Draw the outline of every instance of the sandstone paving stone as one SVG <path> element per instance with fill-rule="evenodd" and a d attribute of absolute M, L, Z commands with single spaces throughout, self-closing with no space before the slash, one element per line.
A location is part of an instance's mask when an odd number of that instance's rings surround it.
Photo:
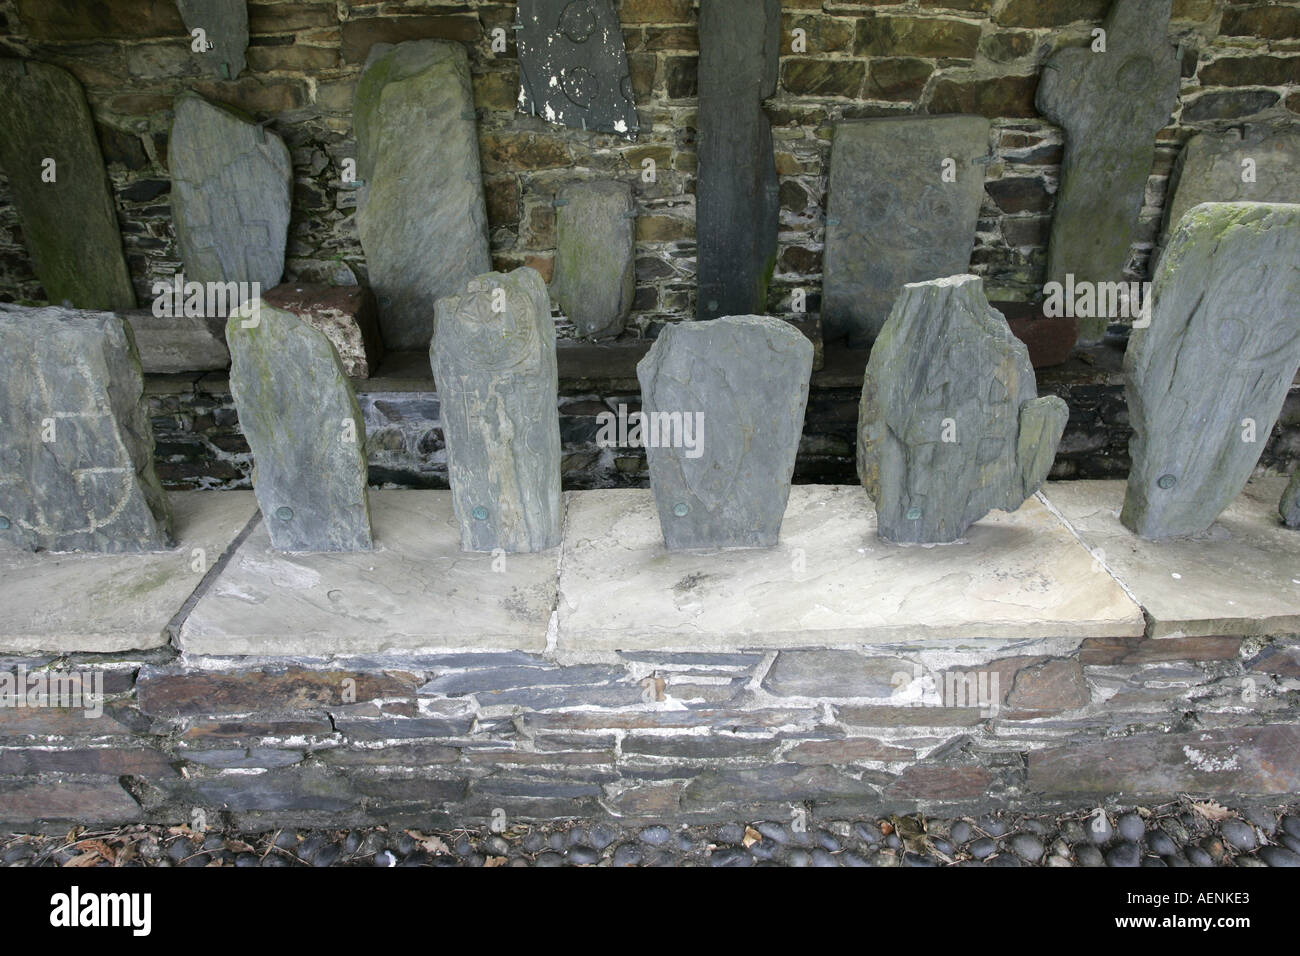
<path fill-rule="evenodd" d="M 375 372 L 384 354 L 373 296 L 368 288 L 360 286 L 332 286 L 302 283 L 284 283 L 264 293 L 263 302 L 276 308 L 294 314 L 312 327 L 324 333 L 337 352 L 346 375 L 355 378 L 368 378 Z"/>
<path fill-rule="evenodd" d="M 226 370 L 230 364 L 230 356 L 224 334 L 224 322 L 219 318 L 155 315 L 153 310 L 127 310 L 117 314 L 132 326 L 143 374 L 173 374 L 186 372 Z"/>
<path fill-rule="evenodd" d="M 572 322 L 581 336 L 597 340 L 616 337 L 622 332 L 632 307 L 635 290 L 635 204 L 629 184 L 613 181 L 568 183 L 557 195 L 555 273 L 550 292 L 555 303 Z"/>
<path fill-rule="evenodd" d="M 1285 489 L 1279 505 L 1279 511 L 1283 520 L 1287 527 L 1300 530 L 1300 470 L 1298 470 Z"/>
<path fill-rule="evenodd" d="M 177 0 L 177 6 L 186 28 L 192 35 L 196 29 L 201 29 L 208 45 L 203 52 L 194 54 L 204 66 L 219 79 L 232 80 L 239 76 L 246 66 L 246 51 L 249 40 L 249 20 L 246 0 Z"/>

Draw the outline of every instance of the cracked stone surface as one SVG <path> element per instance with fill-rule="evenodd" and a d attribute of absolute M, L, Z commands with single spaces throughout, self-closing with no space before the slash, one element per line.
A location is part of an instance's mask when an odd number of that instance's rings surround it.
<path fill-rule="evenodd" d="M 631 311 L 635 290 L 635 204 L 631 187 L 625 183 L 606 181 L 569 184 L 559 191 L 557 206 L 557 243 L 552 297 L 582 336 L 594 339 L 612 338 L 620 334 Z"/>
<path fill-rule="evenodd" d="M 200 54 L 195 54 L 209 71 L 219 79 L 232 80 L 239 76 L 246 67 L 246 51 L 249 41 L 249 24 L 246 0 L 176 0 L 178 9 L 188 31 L 192 32 L 197 28 L 202 29 L 211 48 Z"/>

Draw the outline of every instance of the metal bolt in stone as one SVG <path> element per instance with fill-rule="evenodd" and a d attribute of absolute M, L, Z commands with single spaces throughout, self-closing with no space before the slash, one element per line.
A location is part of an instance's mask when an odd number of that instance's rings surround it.
<path fill-rule="evenodd" d="M 485 521 L 488 517 L 488 510 L 483 506 L 475 506 L 472 511 L 473 518 L 478 521 Z"/>
<path fill-rule="evenodd" d="M 1175 487 L 1177 483 L 1177 478 L 1171 474 L 1167 474 L 1161 477 L 1160 477 L 1157 483 L 1160 488 L 1164 490 L 1169 490 Z"/>
<path fill-rule="evenodd" d="M 673 511 L 674 515 L 678 517 L 685 517 L 690 513 L 691 509 L 690 505 L 686 503 L 678 503 L 674 506 Z"/>
<path fill-rule="evenodd" d="M 277 519 L 287 522 L 292 520 L 294 517 L 294 513 L 293 509 L 287 506 L 282 506 L 276 509 L 275 515 Z"/>

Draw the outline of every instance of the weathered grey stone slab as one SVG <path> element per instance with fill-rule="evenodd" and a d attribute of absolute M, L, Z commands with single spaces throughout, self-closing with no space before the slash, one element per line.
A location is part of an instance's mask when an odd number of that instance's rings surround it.
<path fill-rule="evenodd" d="M 1279 505 L 1279 511 L 1287 527 L 1300 529 L 1300 470 L 1298 470 L 1291 480 L 1284 492 Z"/>
<path fill-rule="evenodd" d="M 246 51 L 249 40 L 248 14 L 246 0 L 176 0 L 178 9 L 188 31 L 202 29 L 210 47 L 203 53 L 195 54 L 211 73 L 220 79 L 230 80 L 239 76 L 246 66 Z"/>
<path fill-rule="evenodd" d="M 354 125 L 358 143 L 358 232 L 368 263 L 370 284 L 378 299 L 380 325 L 385 345 L 391 349 L 427 349 L 432 335 L 435 301 L 458 293 L 468 280 L 491 269 L 475 117 L 467 51 L 460 43 L 423 40 L 373 46 L 355 94 Z"/>
<path fill-rule="evenodd" d="M 570 184 L 561 190 L 557 202 L 557 245 L 552 295 L 563 312 L 574 324 L 581 335 L 594 339 L 611 338 L 621 333 L 631 309 L 635 288 L 635 205 L 629 184 L 609 181 Z"/>
<path fill-rule="evenodd" d="M 440 402 L 450 481 L 464 551 L 539 552 L 559 545 L 563 519 L 560 483 L 560 440 L 557 404 L 558 380 L 555 333 L 544 279 L 529 267 L 507 274 L 489 273 L 471 280 L 462 293 L 437 302 L 436 327 L 429 358 Z"/>
<path fill-rule="evenodd" d="M 292 166 L 288 149 L 277 135 L 261 127 L 232 107 L 213 103 L 189 92 L 176 99 L 169 151 L 172 185 L 172 212 L 187 280 L 205 283 L 259 283 L 256 295 L 278 285 L 283 274 L 292 189 Z"/>
<path fill-rule="evenodd" d="M 140 365 L 130 326 L 116 315 L 51 307 L 35 309 L 0 304 L 0 355 L 6 356 L 7 369 L 0 383 L 0 543 L 29 550 L 119 552 L 155 551 L 170 546 L 171 511 L 153 465 L 154 444 Z"/>
<path fill-rule="evenodd" d="M 761 104 L 776 93 L 780 39 L 780 0 L 702 0 L 699 25 L 700 53 L 698 72 L 698 165 L 697 212 L 698 316 L 702 319 L 767 312 L 767 289 L 775 264 L 779 218 L 779 190 L 770 124 Z"/>
<path fill-rule="evenodd" d="M 872 351 L 865 377 L 858 426 L 858 473 L 869 495 L 876 501 L 879 532 L 887 540 L 902 543 L 945 543 L 955 541 L 991 510 L 1015 511 L 1045 481 L 1069 415 L 1068 405 L 1057 396 L 1037 398 L 1036 382 L 1026 346 L 1012 335 L 1004 317 L 989 305 L 978 276 L 962 275 L 905 286 Z"/>
<path fill-rule="evenodd" d="M 156 315 L 153 310 L 130 310 L 119 314 L 132 325 L 143 372 L 147 374 L 171 374 L 183 372 L 223 370 L 229 367 L 230 357 L 224 335 L 224 321 L 218 318 Z"/>
<path fill-rule="evenodd" d="M 0 59 L 0 165 L 8 179 L 34 269 L 50 302 L 86 309 L 132 309 L 137 302 L 125 261 L 118 224 L 92 116 L 78 81 L 63 69 L 39 62 Z"/>
<path fill-rule="evenodd" d="M 822 322 L 827 341 L 847 337 L 851 347 L 865 347 L 879 335 L 904 284 L 964 273 L 969 269 L 984 184 L 984 159 L 988 153 L 990 122 L 978 116 L 900 117 L 838 123 L 832 151 L 825 247 Z"/>
<path fill-rule="evenodd" d="M 664 538 L 668 550 L 771 547 L 776 545 L 786 507 L 805 413 L 813 358 L 813 344 L 793 326 L 772 317 L 746 316 L 672 325 L 663 330 L 637 369 L 643 398 L 641 427 Z"/>
<path fill-rule="evenodd" d="M 255 465 L 253 483 L 274 548 L 290 552 L 368 551 L 372 546 L 367 486 L 364 419 L 330 338 L 297 316 L 261 302 L 259 306 L 232 314 L 226 327 L 231 356 L 230 388 L 238 409 L 241 429 L 252 451 Z"/>
<path fill-rule="evenodd" d="M 1300 204 L 1210 203 L 1195 207 L 1179 222 L 1156 269 L 1152 292 L 1154 303 L 1149 327 L 1135 329 L 1125 358 L 1127 402 L 1134 432 L 1130 447 L 1133 461 L 1122 518 L 1124 525 L 1145 538 L 1204 533 L 1245 485 L 1261 454 L 1300 366 Z"/>
<path fill-rule="evenodd" d="M 517 5 L 517 38 L 520 68 L 519 112 L 541 116 L 549 122 L 570 127 L 617 134 L 635 140 L 639 126 L 620 21 L 612 0 L 521 0 Z"/>
<path fill-rule="evenodd" d="M 1037 95 L 1038 110 L 1065 130 L 1066 145 L 1049 246 L 1048 281 L 1064 284 L 1071 273 L 1077 282 L 1120 282 L 1127 263 L 1154 158 L 1156 133 L 1168 123 L 1179 93 L 1180 61 L 1168 38 L 1172 0 L 1115 0 L 1105 22 L 1106 52 L 1095 52 L 1088 46 L 1060 50 L 1045 63 Z M 1098 341 L 1105 332 L 1107 317 L 1081 320 L 1081 341 Z"/>
<path fill-rule="evenodd" d="M 367 378 L 375 371 L 384 353 L 373 296 L 368 288 L 357 286 L 333 286 L 298 283 L 285 283 L 264 294 L 264 302 L 294 314 L 325 334 L 337 351 L 345 372 L 349 377 Z"/>

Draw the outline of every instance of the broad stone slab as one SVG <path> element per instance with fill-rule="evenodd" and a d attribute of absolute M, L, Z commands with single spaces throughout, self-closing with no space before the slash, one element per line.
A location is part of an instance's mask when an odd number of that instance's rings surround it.
<path fill-rule="evenodd" d="M 224 370 L 229 367 L 230 357 L 224 334 L 224 321 L 219 318 L 157 315 L 153 310 L 131 310 L 118 314 L 132 326 L 144 374 L 174 374 L 183 372 Z"/>
<path fill-rule="evenodd" d="M 1279 512 L 1285 524 L 1290 528 L 1300 529 L 1300 471 L 1296 472 L 1285 490 L 1279 505 Z"/>
<path fill-rule="evenodd" d="M 1013 336 L 1003 316 L 989 305 L 978 276 L 965 275 L 906 285 L 872 351 L 865 377 L 858 424 L 858 475 L 876 504 L 880 534 L 888 540 L 903 543 L 945 543 L 954 541 L 991 510 L 1014 511 L 1037 490 L 1049 472 L 1070 411 L 1059 397 L 1037 398 L 1035 377 L 1026 346 Z"/>
<path fill-rule="evenodd" d="M 377 297 L 383 342 L 389 349 L 427 349 L 432 335 L 436 300 L 458 293 L 468 280 L 492 269 L 468 56 L 459 43 L 428 40 L 373 46 L 356 92 L 353 123 L 358 143 L 358 232 L 367 260 L 370 283 Z"/>
<path fill-rule="evenodd" d="M 812 343 L 790 324 L 769 317 L 745 316 L 665 327 L 637 369 L 643 399 L 641 428 L 665 543 L 669 550 L 725 548 L 764 548 L 776 545 L 786 506 L 805 414 L 813 357 Z"/>
<path fill-rule="evenodd" d="M 243 292 L 249 299 L 278 285 L 283 274 L 292 189 L 292 166 L 288 149 L 279 137 L 232 108 L 211 102 L 189 92 L 177 99 L 169 149 L 172 184 L 172 209 L 186 280 L 204 283 L 257 283 L 260 288 Z"/>
<path fill-rule="evenodd" d="M 1105 22 L 1106 52 L 1077 47 L 1060 50 L 1045 63 L 1037 95 L 1038 111 L 1065 130 L 1066 144 L 1049 245 L 1048 281 L 1064 284 L 1069 274 L 1078 282 L 1119 282 L 1123 277 L 1153 164 L 1156 133 L 1168 123 L 1179 94 L 1180 61 L 1168 38 L 1172 0 L 1116 0 Z M 1080 338 L 1088 342 L 1101 339 L 1108 319 L 1083 319 Z"/>
<path fill-rule="evenodd" d="M 557 198 L 557 244 L 552 296 L 582 336 L 593 339 L 613 338 L 620 334 L 630 313 L 635 292 L 635 204 L 629 184 L 609 181 L 570 184 L 561 189 Z"/>
<path fill-rule="evenodd" d="M 246 51 L 249 40 L 249 24 L 246 0 L 176 0 L 179 11 L 187 29 L 192 35 L 196 29 L 201 29 L 210 47 L 195 55 L 206 68 L 219 79 L 232 80 L 239 76 L 246 66 Z"/>
<path fill-rule="evenodd" d="M 295 315 L 262 302 L 260 307 L 235 313 L 227 323 L 227 339 L 232 357 L 230 388 L 239 412 L 240 426 L 254 457 L 253 484 L 275 548 L 291 552 L 369 551 L 372 541 L 367 492 L 368 469 L 363 417 L 337 353 L 326 335 Z"/>
<path fill-rule="evenodd" d="M 467 551 L 535 552 L 556 547 L 560 542 L 563 518 L 560 484 L 560 438 L 557 408 L 558 378 L 555 330 L 544 279 L 529 267 L 506 274 L 490 273 L 469 281 L 462 294 L 439 300 L 430 360 L 441 407 L 442 426 L 447 447 L 448 475 L 461 528 L 462 547 Z"/>
<path fill-rule="evenodd" d="M 355 286 L 334 286 L 310 284 L 286 283 L 268 291 L 262 298 L 265 303 L 293 314 L 326 335 L 337 352 L 347 376 L 357 378 L 367 378 L 374 373 L 384 353 L 373 296 L 367 287 Z"/>
<path fill-rule="evenodd" d="M 635 140 L 639 126 L 620 21 L 612 0 L 520 0 L 517 6 L 517 38 L 520 67 L 519 112 L 541 116 L 551 123 L 587 130 L 611 133 Z"/>
<path fill-rule="evenodd" d="M 115 310 L 135 308 L 136 300 L 125 259 L 115 210 L 94 123 L 82 89 L 72 74 L 50 64 L 2 58 L 0 62 L 0 167 L 7 176 L 33 266 L 50 302 L 85 309 Z"/>
<path fill-rule="evenodd" d="M 154 444 L 140 365 L 130 326 L 115 314 L 78 311 L 54 307 L 35 309 L 0 304 L 0 353 L 10 360 L 0 387 L 0 544 L 32 550 L 116 552 L 156 551 L 170 546 L 171 511 L 153 465 Z"/>
<path fill-rule="evenodd" d="M 844 122 L 837 125 L 832 151 L 826 234 L 822 323 L 827 340 L 847 337 L 851 346 L 861 347 L 875 341 L 904 285 L 962 273 L 969 269 L 984 184 L 983 160 L 989 151 L 990 122 L 982 117 L 956 116 L 952 117 L 906 117 Z"/>
<path fill-rule="evenodd" d="M 702 319 L 767 312 L 767 289 L 775 264 L 779 218 L 779 189 L 770 123 L 761 105 L 776 93 L 780 39 L 780 0 L 702 0 L 699 25 L 700 53 L 698 72 L 698 179 L 697 200 L 698 317 Z"/>
<path fill-rule="evenodd" d="M 1133 460 L 1123 514 L 1124 524 L 1142 537 L 1153 538 L 1203 533 L 1242 489 L 1258 461 L 1300 366 L 1300 204 L 1206 203 L 1195 208 L 1180 221 L 1156 269 L 1150 326 L 1134 330 L 1125 358 L 1127 404 L 1135 433 L 1129 446 Z"/>

